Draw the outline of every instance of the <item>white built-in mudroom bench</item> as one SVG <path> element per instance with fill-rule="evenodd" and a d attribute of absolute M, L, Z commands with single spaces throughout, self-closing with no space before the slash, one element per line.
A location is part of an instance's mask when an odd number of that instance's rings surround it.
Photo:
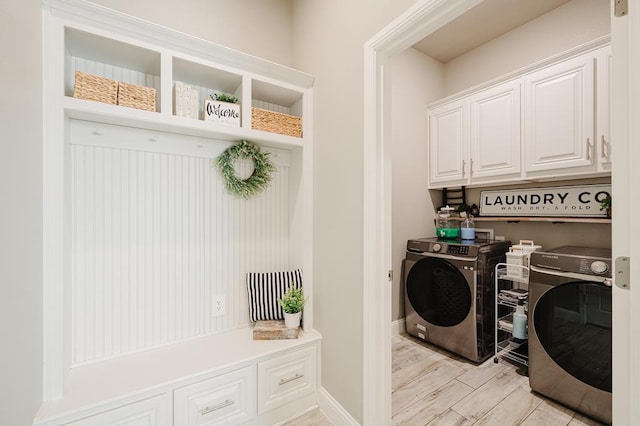
<path fill-rule="evenodd" d="M 35 425 L 146 425 L 273 424 L 284 421 L 318 405 L 320 336 L 313 328 L 313 297 L 304 306 L 302 329 L 297 339 L 254 340 L 248 300 L 247 275 L 302 271 L 304 294 L 312 297 L 312 76 L 81 0 L 43 0 L 44 196 L 44 402 L 35 419 Z M 231 193 L 215 161 L 223 152 L 246 140 L 268 155 L 274 166 L 268 187 L 248 198 Z M 219 94 L 237 98 L 237 112 L 227 116 L 204 105 Z M 253 175 L 254 162 L 238 159 L 233 166 L 241 180 Z M 101 88 L 93 99 L 96 84 Z"/>

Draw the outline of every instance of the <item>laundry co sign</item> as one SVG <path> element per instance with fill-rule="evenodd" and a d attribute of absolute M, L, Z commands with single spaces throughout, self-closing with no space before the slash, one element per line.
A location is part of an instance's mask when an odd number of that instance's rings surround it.
<path fill-rule="evenodd" d="M 485 216 L 558 216 L 581 217 L 595 217 L 606 216 L 606 212 L 600 210 L 600 203 L 611 194 L 611 185 L 607 184 L 593 185 L 520 189 L 514 190 L 503 190 L 481 191 L 481 198 L 480 215 Z"/>

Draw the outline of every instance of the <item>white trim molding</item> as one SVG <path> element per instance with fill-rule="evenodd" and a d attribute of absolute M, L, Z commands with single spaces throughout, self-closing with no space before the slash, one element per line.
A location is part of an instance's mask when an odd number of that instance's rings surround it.
<path fill-rule="evenodd" d="M 334 425 L 339 426 L 357 426 L 359 424 L 339 402 L 333 398 L 333 397 L 324 387 L 320 387 L 318 393 L 318 401 L 320 410 L 331 420 Z"/>
<path fill-rule="evenodd" d="M 406 332 L 406 321 L 405 317 L 400 319 L 396 320 L 391 323 L 391 336 L 397 336 L 402 334 Z"/>

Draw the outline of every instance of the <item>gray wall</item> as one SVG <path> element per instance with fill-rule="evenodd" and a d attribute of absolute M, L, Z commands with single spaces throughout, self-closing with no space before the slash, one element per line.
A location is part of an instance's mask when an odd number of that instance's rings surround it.
<path fill-rule="evenodd" d="M 601 0 L 573 0 L 513 30 L 506 34 L 488 42 L 471 51 L 452 60 L 445 65 L 445 94 L 449 95 L 557 54 L 574 47 L 610 33 L 610 2 Z"/>
<path fill-rule="evenodd" d="M 95 3 L 171 28 L 190 35 L 220 44 L 224 46 L 285 65 L 291 66 L 291 0 L 271 0 L 267 1 L 239 0 L 166 0 L 142 1 L 120 0 L 89 0 Z"/>
<path fill-rule="evenodd" d="M 363 282 L 363 86 L 364 65 L 363 61 L 364 43 L 412 4 L 413 0 L 323 0 L 298 0 L 293 3 L 293 66 L 316 76 L 314 100 L 314 326 L 323 334 L 322 351 L 322 384 L 356 420 L 361 422 L 363 417 L 363 338 L 363 286 L 370 284 Z"/>
<path fill-rule="evenodd" d="M 11 1 L 3 0 L 0 4 L 0 50 L 3 56 L 1 68 L 0 127 L 3 131 L 0 146 L 0 287 L 0 424 L 17 426 L 30 424 L 41 401 L 42 387 L 42 186 L 41 104 L 41 21 L 40 2 L 36 0 Z"/>
<path fill-rule="evenodd" d="M 411 48 L 391 59 L 392 91 L 391 110 L 392 193 L 392 257 L 393 261 L 392 320 L 404 318 L 404 293 L 402 285 L 402 264 L 405 256 L 407 239 L 435 236 L 434 216 L 440 200 L 432 201 L 425 188 L 428 178 L 428 156 L 426 118 L 426 106 L 443 96 L 444 65 Z"/>

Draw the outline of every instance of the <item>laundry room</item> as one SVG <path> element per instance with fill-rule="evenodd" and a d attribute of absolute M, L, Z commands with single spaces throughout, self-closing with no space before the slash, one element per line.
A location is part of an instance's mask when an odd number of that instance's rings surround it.
<path fill-rule="evenodd" d="M 409 419 L 456 421 L 462 418 L 516 424 L 538 421 L 548 424 L 611 424 L 611 273 L 612 268 L 611 143 L 609 123 L 610 67 L 610 14 L 608 1 L 541 1 L 538 9 L 522 2 L 511 3 L 507 19 L 471 26 L 505 6 L 505 2 L 486 2 L 434 32 L 393 59 L 392 95 L 393 219 L 393 380 L 393 419 L 399 423 Z M 602 363 L 592 367 L 603 375 L 567 363 L 557 351 L 573 344 L 572 357 L 589 350 Z M 448 372 L 458 379 L 430 387 L 442 362 L 455 364 L 463 373 Z M 594 339 L 592 346 L 572 341 L 566 333 Z M 434 392 L 450 396 L 447 403 L 434 397 Z M 532 403 L 536 409 L 508 408 Z M 544 380 L 551 375 L 559 379 L 551 385 Z M 551 267 L 557 273 L 551 278 L 544 273 Z M 456 386 L 461 394 L 454 398 L 449 395 Z M 562 295 L 554 290 L 556 285 L 566 292 Z"/>

